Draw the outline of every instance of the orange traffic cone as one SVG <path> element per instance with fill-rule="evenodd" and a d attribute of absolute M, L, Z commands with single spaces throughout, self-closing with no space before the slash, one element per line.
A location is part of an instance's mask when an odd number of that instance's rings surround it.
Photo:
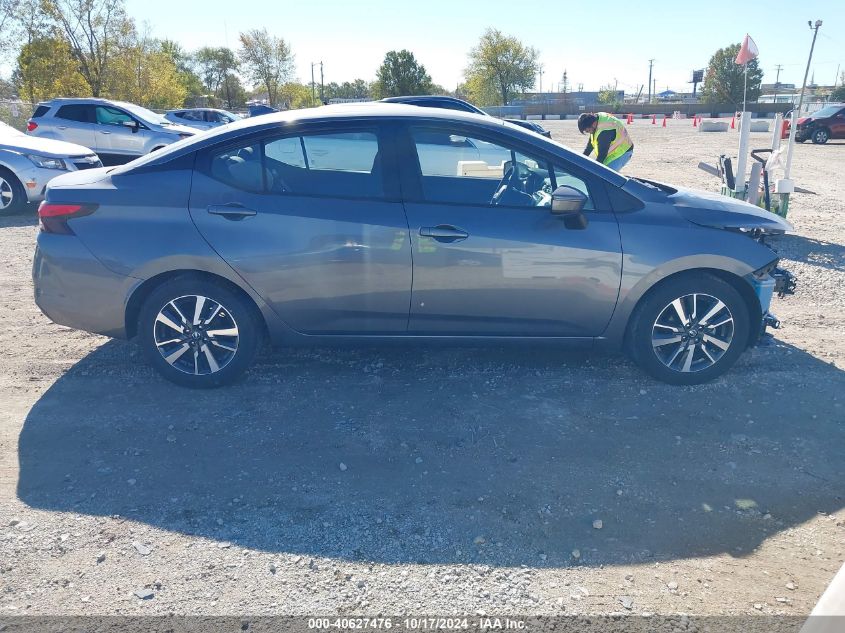
<path fill-rule="evenodd" d="M 730 129 L 735 129 L 735 117 L 736 116 L 732 117 L 731 126 L 730 124 Z"/>
<path fill-rule="evenodd" d="M 693 119 L 693 127 L 697 127 L 698 116 L 694 116 Z"/>
<path fill-rule="evenodd" d="M 630 125 L 631 124 L 633 123 L 633 115 L 634 114 L 630 113 L 627 115 L 627 119 L 626 123 Z"/>
<path fill-rule="evenodd" d="M 656 116 L 654 113 L 652 116 L 652 124 L 655 125 L 656 123 Z"/>
<path fill-rule="evenodd" d="M 667 126 L 667 118 L 665 115 L 663 119 L 662 127 L 666 128 Z"/>

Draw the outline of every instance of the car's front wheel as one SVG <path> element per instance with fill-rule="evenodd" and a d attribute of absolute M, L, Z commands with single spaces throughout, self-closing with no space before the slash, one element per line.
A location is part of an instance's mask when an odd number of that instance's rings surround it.
<path fill-rule="evenodd" d="M 166 282 L 154 290 L 145 301 L 140 312 L 138 326 L 139 341 L 149 361 L 165 378 L 183 386 L 194 388 L 209 388 L 231 383 L 244 373 L 251 363 L 261 343 L 262 331 L 256 310 L 246 298 L 222 285 L 203 278 L 181 277 Z"/>
<path fill-rule="evenodd" d="M 26 205 L 27 201 L 25 190 L 16 176 L 9 171 L 5 169 L 0 168 L 0 215 L 13 214 L 22 211 Z"/>
<path fill-rule="evenodd" d="M 636 310 L 631 322 L 628 334 L 629 349 L 633 358 L 642 369 L 659 380 L 673 384 L 687 385 L 703 383 L 720 376 L 733 365 L 747 345 L 750 331 L 749 314 L 745 302 L 735 288 L 723 280 L 707 273 L 685 275 L 668 281 L 646 295 Z"/>
<path fill-rule="evenodd" d="M 811 139 L 814 144 L 825 144 L 829 139 L 829 134 L 828 130 L 823 128 L 819 128 L 813 132 Z"/>

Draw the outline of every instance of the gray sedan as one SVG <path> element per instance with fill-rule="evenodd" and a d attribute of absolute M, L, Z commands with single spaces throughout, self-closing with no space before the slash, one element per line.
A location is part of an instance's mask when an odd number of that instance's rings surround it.
<path fill-rule="evenodd" d="M 53 180 L 40 210 L 41 226 L 33 269 L 36 303 L 55 322 L 114 337 L 137 337 L 152 365 L 170 380 L 193 388 L 228 384 L 246 370 L 265 338 L 278 345 L 397 340 L 498 341 L 623 348 L 651 376 L 675 384 L 697 384 L 723 374 L 775 319 L 768 311 L 774 293 L 789 293 L 794 283 L 763 238 L 792 228 L 784 219 L 740 201 L 622 176 L 558 144 L 489 117 L 408 106 L 376 104 L 351 108 L 342 106 L 287 112 L 242 121 L 172 145 L 117 169 L 93 169 Z"/>

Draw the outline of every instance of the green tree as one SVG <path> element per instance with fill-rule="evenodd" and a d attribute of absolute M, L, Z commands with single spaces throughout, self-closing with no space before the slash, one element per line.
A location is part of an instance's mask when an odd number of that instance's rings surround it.
<path fill-rule="evenodd" d="M 308 107 L 312 107 L 318 105 L 318 96 L 316 100 L 312 98 L 312 91 L 310 85 L 306 85 L 296 82 L 288 82 L 279 87 L 279 105 L 287 109 L 296 109 Z"/>
<path fill-rule="evenodd" d="M 255 86 L 260 85 L 267 93 L 269 105 L 274 106 L 278 101 L 278 95 L 280 86 L 288 81 L 293 73 L 294 58 L 290 46 L 284 39 L 271 35 L 268 30 L 264 28 L 251 30 L 240 34 L 241 49 L 238 54 L 244 70 Z"/>
<path fill-rule="evenodd" d="M 597 98 L 599 103 L 615 106 L 619 106 L 618 91 L 614 87 L 609 85 L 601 88 Z"/>
<path fill-rule="evenodd" d="M 386 54 L 383 62 L 377 72 L 377 79 L 373 86 L 373 93 L 376 98 L 383 98 L 393 96 L 429 94 L 432 88 L 432 81 L 424 66 L 417 61 L 413 53 L 404 49 L 400 51 L 390 51 Z"/>
<path fill-rule="evenodd" d="M 834 88 L 830 95 L 830 99 L 835 102 L 845 102 L 845 73 L 843 73 L 841 77 L 841 85 Z"/>
<path fill-rule="evenodd" d="M 539 67 L 537 50 L 524 44 L 514 37 L 506 35 L 496 29 L 488 28 L 481 37 L 478 43 L 469 53 L 469 64 L 465 71 L 465 77 L 469 92 L 485 102 L 495 99 L 491 105 L 507 105 L 516 96 L 533 87 Z"/>
<path fill-rule="evenodd" d="M 205 94 L 205 90 L 202 81 L 194 70 L 192 56 L 188 53 L 176 42 L 172 40 L 165 39 L 158 41 L 158 49 L 170 59 L 176 68 L 180 82 L 186 90 L 186 104 L 189 100 L 192 106 L 197 98 Z"/>
<path fill-rule="evenodd" d="M 4 58 L 7 51 L 11 47 L 14 40 L 16 29 L 14 27 L 17 21 L 18 13 L 21 2 L 18 0 L 0 0 L 0 61 Z"/>
<path fill-rule="evenodd" d="M 151 108 L 167 109 L 183 106 L 187 92 L 179 75 L 176 65 L 168 54 L 159 50 L 156 42 L 141 40 L 134 46 L 123 50 L 114 61 L 107 93 L 113 98 L 130 101 Z"/>
<path fill-rule="evenodd" d="M 740 49 L 739 43 L 717 50 L 711 58 L 705 73 L 704 83 L 701 92 L 703 101 L 707 103 L 729 103 L 736 106 L 743 104 L 743 94 L 745 82 L 744 67 L 735 63 L 735 59 Z M 761 93 L 763 73 L 759 66 L 758 59 L 753 59 L 748 63 L 747 92 L 746 98 L 748 102 L 756 102 Z"/>
<path fill-rule="evenodd" d="M 90 96 L 91 92 L 89 84 L 79 71 L 78 65 L 66 41 L 62 38 L 46 37 L 33 40 L 23 45 L 18 56 L 16 75 L 20 84 L 21 96 L 33 103 L 59 96 L 73 97 Z"/>
<path fill-rule="evenodd" d="M 96 97 L 105 96 L 115 62 L 122 52 L 135 44 L 135 33 L 134 22 L 126 13 L 123 0 L 43 0 L 41 6 L 45 14 L 52 20 L 63 35 L 70 49 L 72 55 L 79 65 L 79 73 L 84 77 L 90 88 L 91 94 Z"/>
<path fill-rule="evenodd" d="M 219 91 L 221 86 L 228 75 L 238 71 L 239 67 L 238 59 L 234 51 L 226 47 L 202 47 L 194 55 L 194 62 L 198 73 L 208 92 L 215 94 Z"/>
<path fill-rule="evenodd" d="M 246 91 L 239 77 L 234 73 L 230 72 L 225 77 L 216 94 L 217 97 L 222 100 L 226 108 L 230 110 L 236 109 L 244 106 L 246 101 Z"/>

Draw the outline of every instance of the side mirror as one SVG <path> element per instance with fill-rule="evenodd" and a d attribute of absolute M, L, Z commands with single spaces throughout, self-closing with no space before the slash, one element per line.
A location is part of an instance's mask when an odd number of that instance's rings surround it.
<path fill-rule="evenodd" d="M 139 124 L 138 122 L 133 120 L 128 120 L 130 121 L 123 121 L 122 124 L 123 126 L 131 128 L 133 133 L 137 133 L 139 128 Z"/>
<path fill-rule="evenodd" d="M 551 213 L 558 215 L 573 215 L 581 213 L 587 201 L 587 197 L 584 193 L 573 187 L 565 185 L 561 185 L 553 193 L 552 198 Z"/>

